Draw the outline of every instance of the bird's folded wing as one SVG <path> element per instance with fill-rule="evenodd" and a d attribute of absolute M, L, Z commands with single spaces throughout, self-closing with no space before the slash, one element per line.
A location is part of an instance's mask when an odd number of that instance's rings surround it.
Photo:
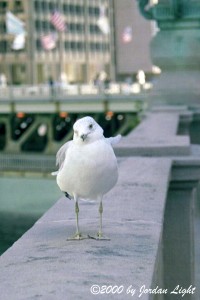
<path fill-rule="evenodd" d="M 69 141 L 63 145 L 58 151 L 56 155 L 56 164 L 59 168 L 60 169 L 61 169 L 64 162 L 67 149 L 69 148 L 72 142 L 73 141 Z"/>
<path fill-rule="evenodd" d="M 116 144 L 120 141 L 122 136 L 120 135 L 118 135 L 115 137 L 106 138 L 106 141 L 112 145 L 112 146 Z"/>

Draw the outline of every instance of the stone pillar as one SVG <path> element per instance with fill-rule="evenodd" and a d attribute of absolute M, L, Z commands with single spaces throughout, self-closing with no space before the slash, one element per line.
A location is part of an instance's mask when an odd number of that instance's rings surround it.
<path fill-rule="evenodd" d="M 181 297 L 177 291 L 179 291 L 181 287 L 188 288 L 192 285 L 192 287 L 195 287 L 194 271 L 194 215 L 195 187 L 195 183 L 185 182 L 172 183 L 168 192 L 167 202 L 165 210 L 165 219 L 163 229 L 163 253 L 164 275 L 163 282 L 164 280 L 164 288 L 167 288 L 169 292 L 164 299 L 168 300 L 175 299 L 179 300 Z M 186 296 L 187 300 L 194 299 L 194 294 L 187 294 Z"/>
<path fill-rule="evenodd" d="M 148 0 L 138 0 L 141 13 L 148 19 L 156 20 L 159 30 L 152 40 L 150 47 L 152 60 L 153 64 L 161 67 L 162 73 L 157 81 L 153 83 L 154 85 L 151 96 L 152 104 L 196 104 L 200 103 L 200 21 L 200 5 L 199 1 L 183 0 L 161 0 L 155 5 L 151 6 Z"/>

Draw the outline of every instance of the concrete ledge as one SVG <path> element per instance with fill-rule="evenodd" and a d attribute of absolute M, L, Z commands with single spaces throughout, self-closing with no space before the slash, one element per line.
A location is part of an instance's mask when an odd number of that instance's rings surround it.
<path fill-rule="evenodd" d="M 66 241 L 66 238 L 72 234 L 75 228 L 74 211 L 74 203 L 62 198 L 18 241 L 0 257 L 0 282 L 1 296 L 3 300 L 42 299 L 58 300 L 63 299 L 95 299 L 90 290 L 92 285 L 124 285 L 124 292 L 119 295 L 100 295 L 107 299 L 129 299 L 130 295 L 125 294 L 128 287 L 132 285 L 137 297 L 142 286 L 149 288 L 154 287 L 154 274 L 161 236 L 165 203 L 171 166 L 171 159 L 143 158 L 125 158 L 120 161 L 120 175 L 118 185 L 104 198 L 104 232 L 112 241 L 97 241 L 93 240 L 73 241 Z M 98 203 L 81 202 L 80 207 L 80 224 L 83 233 L 93 234 L 97 231 L 98 223 Z M 150 299 L 148 294 L 144 294 L 141 299 Z"/>
<path fill-rule="evenodd" d="M 117 155 L 122 156 L 167 156 L 186 155 L 190 155 L 190 139 L 188 135 L 182 136 L 178 136 L 177 134 L 181 116 L 183 114 L 185 114 L 185 110 L 179 112 L 179 114 L 175 109 L 175 112 L 155 112 L 149 113 L 140 125 L 126 137 L 123 138 L 119 145 L 116 146 L 115 151 Z"/>
<path fill-rule="evenodd" d="M 137 139 L 137 138 L 131 143 L 127 143 L 123 139 L 119 146 L 116 147 L 115 150 L 116 155 L 121 157 L 122 156 L 165 156 L 163 157 L 169 156 L 184 155 L 182 156 L 189 155 L 190 153 L 190 148 L 189 137 L 187 136 L 179 136 L 175 137 L 171 137 L 166 140 L 160 140 L 162 139 L 156 141 Z"/>

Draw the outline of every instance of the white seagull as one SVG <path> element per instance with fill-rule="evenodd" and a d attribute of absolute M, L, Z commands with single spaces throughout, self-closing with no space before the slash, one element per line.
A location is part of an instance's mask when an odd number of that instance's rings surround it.
<path fill-rule="evenodd" d="M 91 117 L 87 116 L 76 121 L 73 127 L 74 133 L 73 140 L 69 141 L 62 146 L 57 153 L 56 158 L 56 163 L 59 167 L 59 171 L 51 173 L 53 175 L 57 175 L 57 183 L 60 189 L 69 199 L 74 198 L 75 202 L 76 224 L 76 233 L 71 239 L 79 240 L 85 238 L 81 233 L 79 229 L 79 222 L 78 217 L 79 211 L 79 207 L 78 203 L 79 199 L 88 200 L 98 200 L 99 202 L 100 228 L 95 239 L 105 239 L 102 232 L 102 219 L 103 207 L 102 200 L 103 196 L 113 188 L 117 182 L 118 178 L 118 169 L 117 160 L 113 150 L 112 145 L 118 143 L 121 138 L 121 134 L 115 137 L 105 138 L 103 134 L 103 130 L 95 120 Z"/>

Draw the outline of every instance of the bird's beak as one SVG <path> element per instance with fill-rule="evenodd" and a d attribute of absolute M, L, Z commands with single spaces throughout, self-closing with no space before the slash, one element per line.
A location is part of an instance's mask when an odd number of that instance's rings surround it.
<path fill-rule="evenodd" d="M 87 138 L 88 134 L 82 134 L 80 137 L 84 142 L 86 138 Z"/>

